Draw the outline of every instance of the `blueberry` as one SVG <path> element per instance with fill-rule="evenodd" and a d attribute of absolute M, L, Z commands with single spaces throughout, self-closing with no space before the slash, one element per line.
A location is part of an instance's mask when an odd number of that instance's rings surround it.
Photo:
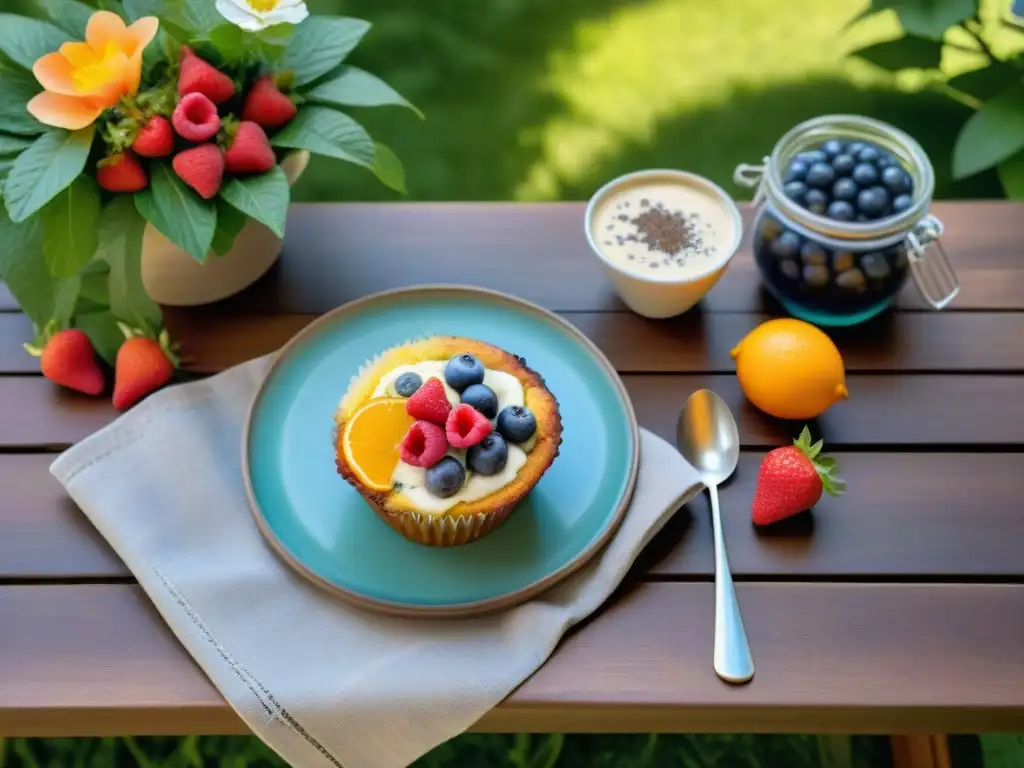
<path fill-rule="evenodd" d="M 496 423 L 497 430 L 504 438 L 513 443 L 521 443 L 529 440 L 536 430 L 537 426 L 536 418 L 530 409 L 525 406 L 511 405 L 504 408 L 498 415 Z"/>
<path fill-rule="evenodd" d="M 443 498 L 447 498 L 457 493 L 465 482 L 466 474 L 462 464 L 455 458 L 451 456 L 444 456 L 435 464 L 427 469 L 425 475 L 426 487 L 431 494 Z"/>
<path fill-rule="evenodd" d="M 830 218 L 841 221 L 852 221 L 855 215 L 855 210 L 850 202 L 842 200 L 837 200 L 828 205 L 827 214 Z"/>
<path fill-rule="evenodd" d="M 483 383 L 485 371 L 481 362 L 475 355 L 464 353 L 453 357 L 447 363 L 444 370 L 445 381 L 455 390 L 461 392 L 473 384 Z"/>
<path fill-rule="evenodd" d="M 883 151 L 875 162 L 875 166 L 881 170 L 891 166 L 899 166 L 899 164 L 893 155 Z"/>
<path fill-rule="evenodd" d="M 398 394 L 404 397 L 409 397 L 417 391 L 422 384 L 422 380 L 421 376 L 414 372 L 406 372 L 397 377 L 395 381 L 395 389 Z"/>
<path fill-rule="evenodd" d="M 860 187 L 869 187 L 873 185 L 878 181 L 879 175 L 877 170 L 872 164 L 861 162 L 853 169 L 852 178 Z"/>
<path fill-rule="evenodd" d="M 856 162 L 854 158 L 848 154 L 841 154 L 832 159 L 832 166 L 837 175 L 844 176 L 849 175 L 855 166 Z"/>
<path fill-rule="evenodd" d="M 803 264 L 815 266 L 823 266 L 827 264 L 828 258 L 823 248 L 816 243 L 809 241 L 802 246 L 800 253 Z"/>
<path fill-rule="evenodd" d="M 894 194 L 899 195 L 905 194 L 910 192 L 912 188 L 912 182 L 910 176 L 904 169 L 895 166 L 891 166 L 884 169 L 881 177 L 883 182 Z"/>
<path fill-rule="evenodd" d="M 856 198 L 859 188 L 855 181 L 849 178 L 839 178 L 833 186 L 832 195 L 833 199 L 851 201 Z"/>
<path fill-rule="evenodd" d="M 865 142 L 861 141 L 854 141 L 849 144 L 846 150 L 847 154 L 856 157 L 859 153 L 862 150 L 868 146 Z"/>
<path fill-rule="evenodd" d="M 796 233 L 789 231 L 785 231 L 774 240 L 771 245 L 771 249 L 774 254 L 782 258 L 793 257 L 798 253 L 801 246 L 801 239 Z"/>
<path fill-rule="evenodd" d="M 506 465 L 508 456 L 508 447 L 506 441 L 500 434 L 492 432 L 482 439 L 481 442 L 469 448 L 467 452 L 467 465 L 471 471 L 484 475 L 494 475 L 501 471 Z"/>
<path fill-rule="evenodd" d="M 862 163 L 873 163 L 880 159 L 881 155 L 879 149 L 869 144 L 859 151 L 856 156 L 858 161 Z"/>
<path fill-rule="evenodd" d="M 885 214 L 889 204 L 888 194 L 884 188 L 880 187 L 872 187 L 859 193 L 857 199 L 857 206 L 860 213 L 871 219 L 879 218 Z"/>
<path fill-rule="evenodd" d="M 909 209 L 912 204 L 912 197 L 908 194 L 901 194 L 894 198 L 892 205 L 894 213 L 901 213 Z"/>
<path fill-rule="evenodd" d="M 831 166 L 824 162 L 818 162 L 810 166 L 806 178 L 806 182 L 808 186 L 816 188 L 824 188 L 829 186 L 835 181 L 835 172 Z"/>
<path fill-rule="evenodd" d="M 795 158 L 805 163 L 809 166 L 817 162 L 824 162 L 828 159 L 826 154 L 820 150 L 811 150 L 809 151 L 801 152 Z"/>
<path fill-rule="evenodd" d="M 786 169 L 784 176 L 784 182 L 799 181 L 803 181 L 808 169 L 808 164 L 798 160 L 793 160 Z"/>
<path fill-rule="evenodd" d="M 832 158 L 843 153 L 845 146 L 843 142 L 837 139 L 832 139 L 825 142 L 822 149 L 828 157 Z"/>
<path fill-rule="evenodd" d="M 804 196 L 807 191 L 807 187 L 802 181 L 790 181 L 784 185 L 784 192 L 788 198 L 802 205 Z"/>
<path fill-rule="evenodd" d="M 461 402 L 468 404 L 488 419 L 492 419 L 497 415 L 498 409 L 498 399 L 492 389 L 483 384 L 472 384 L 465 389 L 461 395 Z"/>
<path fill-rule="evenodd" d="M 805 196 L 805 207 L 813 213 L 819 214 L 824 213 L 828 203 L 828 197 L 826 193 L 819 189 L 810 189 Z"/>

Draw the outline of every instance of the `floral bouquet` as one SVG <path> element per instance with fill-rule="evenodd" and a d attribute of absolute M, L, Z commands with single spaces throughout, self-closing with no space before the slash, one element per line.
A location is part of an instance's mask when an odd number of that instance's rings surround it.
<path fill-rule="evenodd" d="M 247 220 L 256 220 L 283 238 L 291 185 L 280 163 L 290 152 L 312 152 L 362 165 L 388 186 L 404 193 L 404 170 L 396 156 L 341 109 L 357 106 L 412 105 L 374 75 L 343 63 L 371 25 L 356 18 L 310 15 L 301 0 L 102 0 L 99 11 L 75 0 L 40 0 L 51 22 L 0 12 L 0 275 L 33 323 L 36 337 L 25 349 L 41 358 L 41 373 L 63 386 L 98 396 L 106 390 L 107 372 L 100 360 L 113 367 L 115 407 L 126 408 L 171 379 L 177 364 L 158 306 L 144 290 L 140 272 L 143 236 L 147 223 L 199 262 L 226 255 Z"/>

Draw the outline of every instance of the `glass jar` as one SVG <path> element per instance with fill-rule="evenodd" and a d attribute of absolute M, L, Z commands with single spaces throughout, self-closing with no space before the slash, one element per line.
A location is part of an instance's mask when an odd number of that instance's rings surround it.
<path fill-rule="evenodd" d="M 733 175 L 737 184 L 757 188 L 753 202 L 756 209 L 752 240 L 755 261 L 766 287 L 790 314 L 821 326 L 850 326 L 864 321 L 885 310 L 911 274 L 924 300 L 936 310 L 946 306 L 960 289 L 956 274 L 939 241 L 943 224 L 929 212 L 934 188 L 934 173 L 927 155 L 913 138 L 891 125 L 856 115 L 824 115 L 797 125 L 780 139 L 762 165 L 740 164 Z M 913 187 L 907 194 L 907 177 L 886 170 L 891 166 L 905 170 Z M 807 169 L 822 161 L 829 167 L 809 176 Z M 868 219 L 863 209 L 880 217 Z M 870 188 L 867 198 L 859 196 Z"/>

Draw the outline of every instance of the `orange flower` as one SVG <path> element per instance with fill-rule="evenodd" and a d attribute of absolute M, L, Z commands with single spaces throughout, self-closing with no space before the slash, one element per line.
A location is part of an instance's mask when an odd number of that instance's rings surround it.
<path fill-rule="evenodd" d="M 30 100 L 26 108 L 39 122 L 56 127 L 75 130 L 91 125 L 104 110 L 116 104 L 122 97 L 135 95 L 140 85 L 143 51 L 156 35 L 159 24 L 157 17 L 143 17 L 128 27 L 117 14 L 106 11 L 97 11 L 91 15 L 87 25 L 85 42 L 68 42 L 61 45 L 59 51 L 42 56 L 33 66 L 33 73 L 45 90 Z"/>

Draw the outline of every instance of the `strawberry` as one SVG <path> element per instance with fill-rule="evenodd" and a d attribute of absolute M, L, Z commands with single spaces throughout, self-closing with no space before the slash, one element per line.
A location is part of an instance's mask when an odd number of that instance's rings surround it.
<path fill-rule="evenodd" d="M 201 93 L 191 93 L 181 99 L 172 113 L 172 121 L 175 131 L 186 140 L 194 142 L 203 142 L 209 140 L 220 130 L 221 124 L 216 105 L 206 96 Z"/>
<path fill-rule="evenodd" d="M 811 444 L 810 430 L 805 426 L 793 445 L 774 449 L 766 455 L 760 467 L 752 507 L 752 520 L 757 525 L 767 525 L 790 517 L 810 508 L 820 500 L 823 491 L 833 496 L 840 496 L 845 490 L 845 482 L 835 475 L 837 465 L 834 459 L 819 455 L 822 447 L 822 441 Z"/>
<path fill-rule="evenodd" d="M 447 453 L 448 445 L 443 427 L 424 420 L 420 420 L 414 423 L 407 433 L 400 446 L 401 460 L 410 465 L 427 468 L 433 466 Z"/>
<path fill-rule="evenodd" d="M 172 378 L 177 361 L 170 349 L 167 331 L 162 331 L 158 339 L 142 335 L 138 335 L 130 329 L 119 323 L 120 327 L 126 338 L 118 350 L 115 360 L 115 380 L 112 401 L 114 407 L 119 410 L 125 410 L 149 394 L 163 386 Z"/>
<path fill-rule="evenodd" d="M 277 161 L 263 128 L 255 122 L 247 121 L 242 121 L 238 126 L 231 144 L 225 153 L 224 158 L 227 171 L 238 174 L 249 173 L 263 173 L 273 168 Z"/>
<path fill-rule="evenodd" d="M 297 108 L 294 102 L 286 95 L 279 90 L 273 79 L 269 76 L 263 76 L 256 80 L 246 98 L 241 115 L 243 120 L 254 122 L 265 128 L 274 128 L 281 127 L 292 119 L 297 114 Z"/>
<path fill-rule="evenodd" d="M 406 410 L 409 415 L 416 419 L 427 421 L 444 427 L 452 409 L 443 385 L 437 377 L 431 377 L 406 401 Z"/>
<path fill-rule="evenodd" d="M 140 130 L 131 147 L 138 155 L 152 158 L 163 157 L 171 154 L 174 147 L 174 135 L 170 121 L 161 115 L 153 115 Z"/>
<path fill-rule="evenodd" d="M 96 178 L 99 185 L 104 189 L 111 192 L 135 193 L 144 189 L 148 186 L 148 177 L 145 170 L 132 152 L 127 151 L 105 158 L 97 164 Z"/>
<path fill-rule="evenodd" d="M 105 377 L 96 357 L 95 351 L 90 339 L 83 331 L 76 329 L 65 329 L 48 336 L 41 350 L 26 344 L 25 349 L 32 355 L 40 357 L 40 365 L 43 376 L 55 383 L 73 390 L 92 395 L 99 395 L 105 387 Z"/>
<path fill-rule="evenodd" d="M 457 448 L 468 448 L 481 442 L 494 429 L 491 421 L 473 407 L 466 403 L 461 403 L 451 411 L 446 423 L 446 436 L 450 445 Z"/>
<path fill-rule="evenodd" d="M 172 166 L 177 176 L 206 200 L 214 198 L 221 187 L 225 165 L 223 153 L 216 144 L 204 144 L 182 151 L 173 157 Z"/>
<path fill-rule="evenodd" d="M 235 93 L 235 85 L 231 78 L 216 69 L 206 61 L 195 55 L 188 46 L 182 46 L 178 84 L 178 93 L 180 97 L 195 93 L 202 94 L 215 103 L 221 103 L 231 98 Z"/>

